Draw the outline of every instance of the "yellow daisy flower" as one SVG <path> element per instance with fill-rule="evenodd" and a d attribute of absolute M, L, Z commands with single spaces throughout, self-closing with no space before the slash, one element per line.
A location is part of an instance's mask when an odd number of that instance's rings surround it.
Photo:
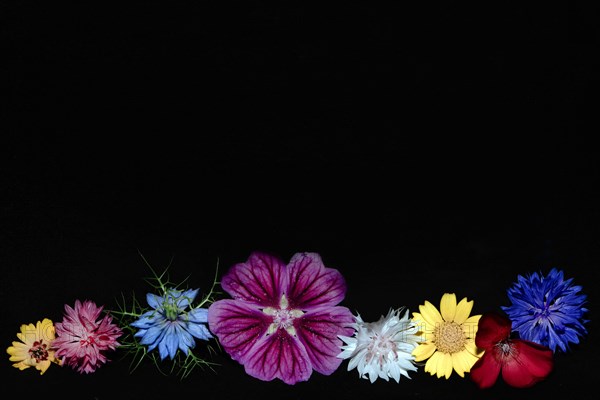
<path fill-rule="evenodd" d="M 484 352 L 475 345 L 474 340 L 481 315 L 469 316 L 471 312 L 474 302 L 464 298 L 457 304 L 455 293 L 446 293 L 441 297 L 440 311 L 432 304 L 426 300 L 424 305 L 419 306 L 420 313 L 414 311 L 412 320 L 419 326 L 423 341 L 412 352 L 416 362 L 427 360 L 425 367 L 425 371 L 440 378 L 444 375 L 447 380 L 451 376 L 453 369 L 459 376 L 464 377 L 464 372 L 470 372 L 471 368 Z"/>
<path fill-rule="evenodd" d="M 22 342 L 13 341 L 11 346 L 7 348 L 7 353 L 11 356 L 9 360 L 14 362 L 13 367 L 23 370 L 33 366 L 40 371 L 40 375 L 43 375 L 52 362 L 60 364 L 59 360 L 55 358 L 54 352 L 51 348 L 52 341 L 55 339 L 55 329 L 53 323 L 50 319 L 45 318 L 43 321 L 37 321 L 36 325 L 30 324 L 23 324 L 20 328 L 21 332 L 16 335 Z"/>

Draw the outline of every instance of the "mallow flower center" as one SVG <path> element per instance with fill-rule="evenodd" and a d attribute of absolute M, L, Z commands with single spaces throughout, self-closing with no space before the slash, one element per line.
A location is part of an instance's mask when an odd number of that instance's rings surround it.
<path fill-rule="evenodd" d="M 296 331 L 293 325 L 295 319 L 303 315 L 305 313 L 298 309 L 290 309 L 288 301 L 284 293 L 280 300 L 279 307 L 266 307 L 263 309 L 263 313 L 273 317 L 272 322 L 269 326 L 267 333 L 269 335 L 274 333 L 279 329 L 285 329 L 289 334 L 294 336 L 296 335 Z"/>
<path fill-rule="evenodd" d="M 466 340 L 461 326 L 454 322 L 444 322 L 437 326 L 434 331 L 434 339 L 437 349 L 442 352 L 451 354 L 463 350 Z"/>

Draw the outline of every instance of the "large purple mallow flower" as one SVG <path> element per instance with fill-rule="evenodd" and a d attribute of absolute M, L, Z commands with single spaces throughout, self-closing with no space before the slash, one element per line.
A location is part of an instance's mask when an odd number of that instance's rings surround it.
<path fill-rule="evenodd" d="M 233 299 L 218 300 L 209 306 L 208 315 L 209 328 L 217 337 L 225 351 L 235 360 L 242 364 L 249 375 L 264 381 L 270 381 L 277 378 L 288 384 L 309 380 L 313 370 L 324 375 L 332 374 L 343 360 L 337 356 L 343 343 L 338 336 L 349 336 L 353 334 L 354 317 L 349 309 L 338 305 L 344 298 L 347 286 L 339 271 L 324 266 L 320 256 L 315 253 L 296 253 L 287 265 L 276 256 L 254 251 L 245 263 L 236 264 L 221 278 L 221 286 Z"/>

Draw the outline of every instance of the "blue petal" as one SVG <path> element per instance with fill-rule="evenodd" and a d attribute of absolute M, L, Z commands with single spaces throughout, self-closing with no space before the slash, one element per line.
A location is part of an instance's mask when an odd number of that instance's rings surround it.
<path fill-rule="evenodd" d="M 192 335 L 182 328 L 179 328 L 179 335 L 180 333 L 179 342 L 179 348 L 187 355 L 190 348 L 194 348 L 195 346 L 195 341 Z"/>
<path fill-rule="evenodd" d="M 134 335 L 134 337 L 144 337 L 147 331 L 147 329 L 139 329 Z"/>
<path fill-rule="evenodd" d="M 158 326 L 154 326 L 148 329 L 147 329 L 145 333 L 140 342 L 141 344 L 146 345 L 151 345 L 161 341 L 163 336 L 165 335 L 165 328 Z M 153 348 L 156 346 L 154 344 Z"/>
<path fill-rule="evenodd" d="M 193 336 L 199 339 L 206 340 L 210 339 L 213 337 L 210 332 L 206 327 L 205 325 L 201 324 L 195 324 L 192 323 L 188 324 L 187 329 Z"/>
<path fill-rule="evenodd" d="M 177 304 L 178 308 L 182 309 L 182 310 L 188 307 L 194 300 L 198 293 L 199 289 L 191 289 L 184 292 L 183 292 L 179 298 L 178 297 Z"/>
<path fill-rule="evenodd" d="M 130 325 L 137 328 L 143 329 L 147 329 L 159 323 L 162 318 L 162 315 L 153 311 L 148 311 L 140 316 L 139 319 L 131 323 Z"/>
<path fill-rule="evenodd" d="M 171 325 L 165 330 L 165 334 L 159 344 L 159 350 L 162 360 L 168 356 L 172 359 L 174 359 L 177 350 L 179 346 L 179 335 L 175 331 L 173 325 Z"/>
<path fill-rule="evenodd" d="M 146 296 L 147 302 L 149 306 L 155 309 L 161 309 L 162 307 L 162 303 L 164 302 L 164 298 L 160 296 L 156 295 L 152 293 L 148 293 Z"/>
<path fill-rule="evenodd" d="M 195 308 L 190 311 L 187 315 L 188 321 L 195 323 L 207 323 L 208 319 L 208 309 L 204 308 Z"/>

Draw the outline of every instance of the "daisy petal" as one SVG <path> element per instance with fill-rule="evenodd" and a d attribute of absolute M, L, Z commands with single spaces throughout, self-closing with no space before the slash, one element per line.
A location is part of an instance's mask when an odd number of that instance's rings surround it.
<path fill-rule="evenodd" d="M 474 357 L 478 358 L 483 354 L 484 350 L 485 349 L 478 348 L 475 343 L 475 341 L 476 340 L 468 338 L 465 343 L 465 347 L 466 351 Z"/>
<path fill-rule="evenodd" d="M 343 300 L 346 290 L 346 284 L 340 272 L 334 269 L 328 268 L 324 266 L 320 256 L 315 253 L 297 253 L 291 259 L 288 265 L 289 271 L 289 284 L 287 296 L 292 306 L 298 308 L 305 310 L 323 305 L 329 305 L 334 306 Z"/>
<path fill-rule="evenodd" d="M 428 325 L 435 327 L 442 323 L 443 321 L 442 317 L 436 307 L 427 300 L 424 305 L 420 305 L 419 308 L 421 315 Z"/>
<path fill-rule="evenodd" d="M 465 297 L 456 305 L 456 312 L 454 317 L 454 321 L 458 324 L 462 324 L 466 321 L 470 314 L 472 310 L 474 304 L 473 300 L 469 301 Z"/>
<path fill-rule="evenodd" d="M 464 359 L 460 354 L 461 353 L 453 353 L 451 354 L 452 360 L 452 364 L 453 368 L 460 377 L 464 377 L 464 372 L 466 371 Z"/>
<path fill-rule="evenodd" d="M 442 297 L 440 304 L 440 310 L 443 320 L 450 322 L 454 321 L 457 306 L 456 297 L 455 293 L 445 293 Z"/>
<path fill-rule="evenodd" d="M 469 350 L 466 349 L 456 353 L 454 353 L 459 361 L 460 365 L 461 365 L 465 372 L 470 372 L 472 367 L 479 359 L 483 353 L 481 351 L 477 353 L 477 355 L 472 354 Z"/>
<path fill-rule="evenodd" d="M 478 330 L 478 324 L 481 317 L 481 315 L 477 315 L 467 318 L 462 324 L 462 326 L 465 337 L 471 339 L 476 337 Z"/>
<path fill-rule="evenodd" d="M 427 372 L 431 374 L 431 375 L 435 375 L 437 371 L 437 367 L 440 356 L 441 358 L 441 353 L 436 351 L 432 355 L 427 361 L 425 367 L 425 372 Z"/>
<path fill-rule="evenodd" d="M 439 362 L 438 360 L 438 378 L 441 375 L 445 376 L 446 379 L 449 379 L 451 375 L 453 370 L 452 355 L 448 353 L 441 353 L 441 357 Z"/>
<path fill-rule="evenodd" d="M 412 354 L 415 358 L 415 361 L 419 362 L 429 358 L 436 351 L 436 347 L 435 344 L 431 343 L 421 343 L 413 350 Z"/>
<path fill-rule="evenodd" d="M 287 285 L 288 274 L 285 266 L 282 261 L 273 256 L 257 252 L 253 252 L 246 262 L 234 265 L 223 277 L 221 281 L 222 288 L 235 299 L 265 306 L 275 306 L 279 304 L 284 289 Z"/>

